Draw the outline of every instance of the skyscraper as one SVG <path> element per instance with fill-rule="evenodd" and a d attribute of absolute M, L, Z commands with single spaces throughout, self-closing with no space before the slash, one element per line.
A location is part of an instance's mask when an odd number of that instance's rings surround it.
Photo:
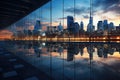
<path fill-rule="evenodd" d="M 103 22 L 102 21 L 98 21 L 97 26 L 98 31 L 104 31 L 103 24 Z"/>
<path fill-rule="evenodd" d="M 115 29 L 114 24 L 113 22 L 110 22 L 108 28 L 109 31 L 111 31 Z"/>
<path fill-rule="evenodd" d="M 40 20 L 37 20 L 35 26 L 34 25 L 33 35 L 37 36 L 40 35 L 41 35 L 42 31 L 41 33 L 42 29 L 42 28 Z"/>
<path fill-rule="evenodd" d="M 72 16 L 67 16 L 67 27 L 68 31 L 73 32 L 74 26 L 74 20 Z"/>
<path fill-rule="evenodd" d="M 108 30 L 108 20 L 104 20 L 103 23 L 104 30 Z"/>
<path fill-rule="evenodd" d="M 94 31 L 93 20 L 93 5 L 92 7 L 93 3 L 92 0 L 90 0 L 90 14 L 89 23 L 87 27 L 87 31 L 91 33 L 92 32 Z"/>
<path fill-rule="evenodd" d="M 74 25 L 74 33 L 79 33 L 79 27 L 80 27 L 78 23 L 79 22 L 75 22 Z"/>
<path fill-rule="evenodd" d="M 58 31 L 63 31 L 63 26 L 61 25 L 61 21 L 60 24 L 58 26 Z"/>
<path fill-rule="evenodd" d="M 79 30 L 83 30 L 84 26 L 84 24 L 81 20 Z"/>
<path fill-rule="evenodd" d="M 87 32 L 91 33 L 95 31 L 95 26 L 93 26 L 93 25 L 89 23 L 87 26 Z"/>
<path fill-rule="evenodd" d="M 41 31 L 42 29 L 42 28 L 40 20 L 37 20 L 34 28 L 35 31 Z"/>

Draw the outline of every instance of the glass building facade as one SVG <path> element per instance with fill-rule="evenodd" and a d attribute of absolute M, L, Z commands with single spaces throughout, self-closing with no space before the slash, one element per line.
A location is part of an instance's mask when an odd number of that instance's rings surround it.
<path fill-rule="evenodd" d="M 7 34 L 10 35 L 10 38 L 3 42 L 0 42 L 1 46 L 0 47 L 1 52 L 2 51 L 2 46 L 4 51 L 4 49 L 12 54 L 17 57 L 33 66 L 34 68 L 30 67 L 30 73 L 34 73 L 37 77 L 32 77 L 33 80 L 41 79 L 46 80 L 119 80 L 120 78 L 119 71 L 120 73 L 120 16 L 120 10 L 119 12 L 120 5 L 120 1 L 118 0 L 52 0 L 47 3 L 41 7 L 37 9 L 25 17 L 9 26 L 6 30 L 7 30 L 11 33 Z M 23 66 L 24 65 L 20 65 L 16 68 Z M 21 79 L 26 78 L 24 75 Z M 13 72 L 14 75 L 17 72 Z M 1 71 L 3 69 L 1 68 L 0 68 Z M 36 74 L 37 72 L 38 70 L 38 74 Z M 1 59 L 3 59 L 2 56 Z"/>

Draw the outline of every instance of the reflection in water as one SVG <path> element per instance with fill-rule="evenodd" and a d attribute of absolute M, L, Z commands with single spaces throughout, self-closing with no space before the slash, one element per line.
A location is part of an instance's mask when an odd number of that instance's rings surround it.
<path fill-rule="evenodd" d="M 42 70 L 48 74 L 48 75 L 53 74 L 52 76 L 57 80 L 69 79 L 70 80 L 90 80 L 88 79 L 95 80 L 119 80 L 120 78 L 120 74 L 119 76 L 120 70 L 120 44 L 118 43 L 71 43 L 73 42 L 65 43 L 50 43 L 32 42 L 21 42 L 17 41 L 19 42 L 9 42 L 9 48 L 16 50 L 16 55 L 19 56 L 27 61 L 38 68 Z M 51 68 L 50 65 L 52 65 L 52 69 L 49 68 Z M 63 68 L 64 66 L 64 70 Z M 50 71 L 51 70 L 53 71 Z M 65 76 L 62 76 L 63 75 Z"/>
<path fill-rule="evenodd" d="M 33 53 L 38 57 L 40 57 L 42 54 L 43 56 L 48 54 L 45 53 L 49 53 L 53 55 L 51 56 L 59 56 L 57 57 L 64 55 L 65 55 L 65 56 L 61 58 L 65 58 L 68 61 L 73 61 L 73 59 L 76 55 L 77 59 L 79 55 L 80 56 L 84 58 L 84 57 L 88 57 L 90 59 L 88 60 L 93 60 L 94 55 L 97 55 L 97 57 L 102 58 L 108 58 L 108 54 L 109 56 L 112 55 L 115 57 L 120 57 L 117 55 L 118 56 L 114 56 L 119 53 L 120 53 L 120 44 L 116 43 L 96 43 L 98 44 L 94 43 L 48 43 L 32 42 L 19 42 L 14 44 L 14 48 L 17 48 L 17 50 L 21 50 L 23 51 L 28 50 L 28 51 L 32 49 L 34 51 Z"/>
<path fill-rule="evenodd" d="M 93 55 L 96 53 L 97 53 L 97 56 L 103 58 L 101 57 L 106 58 L 108 58 L 108 55 L 113 55 L 116 53 L 114 52 L 119 52 L 120 54 L 120 47 L 119 49 L 120 44 L 114 44 L 100 43 L 95 44 L 97 43 L 56 43 L 58 44 L 54 43 L 47 43 L 45 47 L 46 49 L 47 47 L 47 51 L 50 52 L 56 52 L 60 54 L 61 55 L 66 48 L 67 52 L 67 61 L 72 61 L 75 54 L 76 55 L 81 54 L 78 56 L 83 56 L 87 54 L 83 54 L 86 52 L 84 49 L 87 48 L 87 53 L 88 53 L 90 61 L 91 60 L 93 59 Z M 96 48 L 96 52 L 95 51 Z"/>

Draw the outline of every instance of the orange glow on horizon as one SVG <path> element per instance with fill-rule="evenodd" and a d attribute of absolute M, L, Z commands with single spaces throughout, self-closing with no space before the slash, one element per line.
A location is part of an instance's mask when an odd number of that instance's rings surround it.
<path fill-rule="evenodd" d="M 1 31 L 0 32 L 0 40 L 5 39 L 11 39 L 11 36 L 14 34 L 8 30 L 3 30 Z"/>

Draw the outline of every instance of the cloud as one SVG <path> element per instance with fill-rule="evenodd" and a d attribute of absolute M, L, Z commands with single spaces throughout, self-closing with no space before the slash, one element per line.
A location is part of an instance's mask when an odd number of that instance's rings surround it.
<path fill-rule="evenodd" d="M 63 18 L 58 18 L 58 20 L 68 19 L 66 18 L 68 17 L 61 17 Z"/>
<path fill-rule="evenodd" d="M 93 3 L 93 5 L 97 7 L 98 6 L 106 7 L 106 8 L 114 4 L 118 4 L 120 1 L 118 0 L 95 0 Z"/>
<path fill-rule="evenodd" d="M 96 0 L 93 4 L 93 8 L 99 7 L 100 8 L 103 10 L 103 13 L 112 12 L 116 12 L 114 13 L 120 14 L 120 9 L 119 11 L 120 7 L 119 4 L 120 6 L 120 0 Z"/>
<path fill-rule="evenodd" d="M 50 26 L 50 22 L 42 22 L 41 25 L 44 26 Z"/>
<path fill-rule="evenodd" d="M 72 7 L 65 9 L 65 12 L 68 12 L 74 14 L 74 13 L 78 15 L 85 13 L 89 13 L 89 8 L 85 7 L 82 7 L 78 8 L 80 7 L 74 8 L 75 7 Z"/>
<path fill-rule="evenodd" d="M 88 19 L 90 17 L 87 15 L 83 15 L 83 18 Z"/>
<path fill-rule="evenodd" d="M 120 14 L 120 6 L 119 8 L 118 4 L 113 5 L 115 6 L 111 6 L 103 11 L 105 12 L 104 13 L 112 11 L 110 12 L 116 12 L 114 13 Z"/>

